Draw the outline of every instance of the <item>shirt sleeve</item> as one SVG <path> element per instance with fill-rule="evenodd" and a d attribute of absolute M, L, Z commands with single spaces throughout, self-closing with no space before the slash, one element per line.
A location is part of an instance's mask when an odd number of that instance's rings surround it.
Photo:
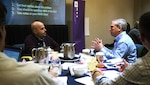
<path fill-rule="evenodd" d="M 107 59 L 118 58 L 122 58 L 125 54 L 127 52 L 128 48 L 127 44 L 122 42 L 123 43 L 120 43 L 111 50 L 105 47 L 100 50 L 102 52 L 104 52 Z"/>
<path fill-rule="evenodd" d="M 108 78 L 104 76 L 98 76 L 97 78 L 96 76 L 96 80 L 95 84 L 97 85 L 102 82 L 103 78 Z"/>
<path fill-rule="evenodd" d="M 48 71 L 49 70 L 41 70 L 40 74 L 40 78 L 39 78 L 42 84 L 43 85 L 64 85 L 64 83 L 62 81 L 55 77 L 51 75 Z M 58 81 L 59 81 L 59 82 L 58 83 Z"/>

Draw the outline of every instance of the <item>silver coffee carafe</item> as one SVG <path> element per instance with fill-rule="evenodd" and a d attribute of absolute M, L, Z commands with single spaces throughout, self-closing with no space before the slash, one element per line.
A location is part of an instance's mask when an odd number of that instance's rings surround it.
<path fill-rule="evenodd" d="M 75 56 L 75 46 L 74 48 L 75 43 L 62 43 L 61 45 L 62 51 L 64 55 L 64 58 L 67 59 L 73 59 Z"/>

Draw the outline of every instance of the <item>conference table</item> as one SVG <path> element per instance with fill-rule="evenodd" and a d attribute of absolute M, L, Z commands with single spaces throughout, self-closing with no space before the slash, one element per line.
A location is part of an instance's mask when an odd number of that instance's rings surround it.
<path fill-rule="evenodd" d="M 88 72 L 83 75 L 84 76 L 77 77 L 73 75 L 73 76 L 71 75 L 68 68 L 71 66 L 83 64 L 87 64 L 87 62 L 91 61 L 91 59 L 95 56 L 92 56 L 84 54 L 79 54 L 75 56 L 80 58 L 78 59 L 80 60 L 70 61 L 66 61 L 62 60 L 61 63 L 62 61 L 62 70 L 61 75 L 57 76 L 61 79 L 59 80 L 65 81 L 63 82 L 67 85 L 94 85 L 91 75 L 90 71 L 86 71 Z M 113 79 L 119 75 L 121 73 L 119 72 L 117 67 L 113 66 L 114 64 L 121 61 L 121 59 L 114 59 L 110 60 L 106 62 L 104 62 L 105 67 L 103 68 L 101 68 L 99 69 L 103 71 L 105 76 L 111 79 Z"/>
<path fill-rule="evenodd" d="M 75 55 L 75 57 L 78 57 L 74 60 L 62 60 L 60 57 L 62 69 L 61 72 L 60 76 L 59 74 L 57 78 L 64 82 L 65 85 L 94 85 L 91 75 L 90 71 L 86 71 L 88 72 L 86 73 L 82 76 L 76 77 L 78 76 L 72 75 L 70 74 L 70 70 L 68 68 L 71 66 L 78 65 L 87 64 L 87 62 L 91 61 L 91 59 L 95 56 L 92 56 L 84 54 L 80 53 L 82 54 Z M 121 73 L 118 70 L 118 68 L 113 66 L 116 62 L 120 62 L 122 60 L 120 59 L 113 59 L 107 62 L 104 62 L 105 68 L 101 68 L 99 69 L 103 71 L 105 76 L 111 79 L 113 79 L 119 75 Z M 61 53 L 59 53 L 59 56 L 63 57 L 63 54 Z M 49 65 L 46 64 L 47 67 L 47 69 Z"/>

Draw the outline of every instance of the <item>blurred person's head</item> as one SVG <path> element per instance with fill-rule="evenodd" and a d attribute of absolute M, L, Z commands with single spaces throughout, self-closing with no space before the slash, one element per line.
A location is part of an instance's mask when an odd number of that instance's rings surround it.
<path fill-rule="evenodd" d="M 139 28 L 141 41 L 145 47 L 149 50 L 150 48 L 150 12 L 146 12 L 148 13 L 144 13 L 140 18 L 139 23 Z"/>
<path fill-rule="evenodd" d="M 31 29 L 33 34 L 38 37 L 40 38 L 44 38 L 42 37 L 46 36 L 46 30 L 45 26 L 42 22 L 38 21 L 34 21 L 31 25 Z"/>
<path fill-rule="evenodd" d="M 127 23 L 125 19 L 114 19 L 116 20 L 112 20 L 112 22 L 109 30 L 110 30 L 111 35 L 115 37 L 124 31 L 128 30 L 127 29 Z"/>
<path fill-rule="evenodd" d="M 139 21 L 136 21 L 134 24 L 134 28 L 138 29 L 139 27 Z"/>
<path fill-rule="evenodd" d="M 130 25 L 127 21 L 127 26 L 126 33 L 128 34 L 131 29 Z"/>
<path fill-rule="evenodd" d="M 7 11 L 4 5 L 0 2 L 0 51 L 3 51 L 3 49 L 5 45 L 6 29 L 5 31 L 5 19 Z"/>

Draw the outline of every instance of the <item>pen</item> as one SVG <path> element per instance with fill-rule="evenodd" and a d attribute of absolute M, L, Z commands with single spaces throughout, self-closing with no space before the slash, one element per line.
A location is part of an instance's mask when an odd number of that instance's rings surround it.
<path fill-rule="evenodd" d="M 50 71 L 52 67 L 53 66 L 49 66 L 48 71 Z"/>

